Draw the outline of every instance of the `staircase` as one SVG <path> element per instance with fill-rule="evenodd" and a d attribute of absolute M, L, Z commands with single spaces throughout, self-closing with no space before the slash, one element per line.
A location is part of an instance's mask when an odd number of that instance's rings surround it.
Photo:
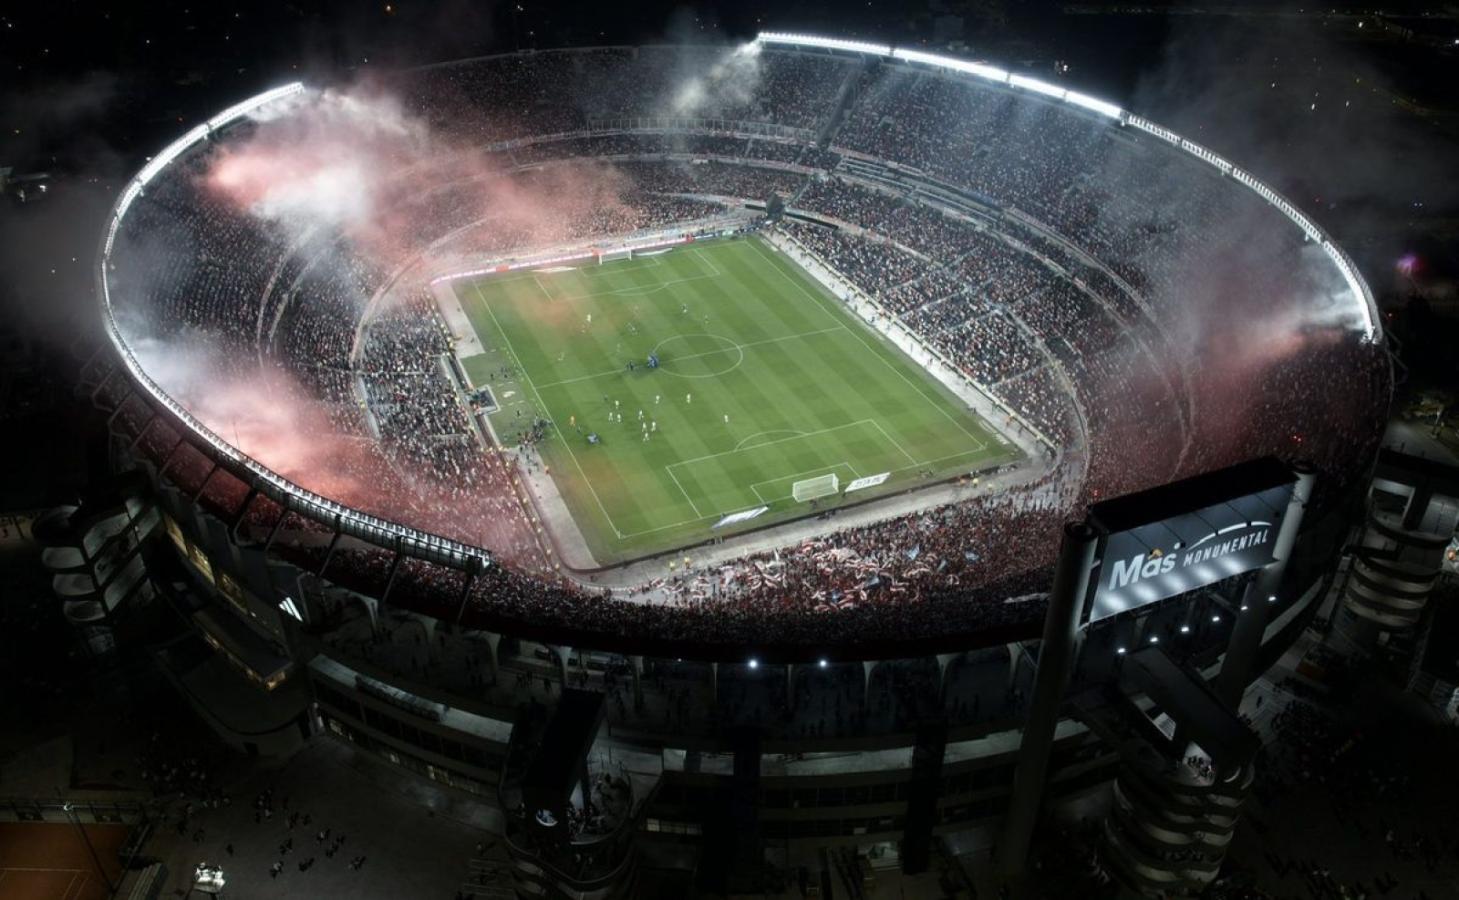
<path fill-rule="evenodd" d="M 473 900 L 514 900 L 516 895 L 512 885 L 512 864 L 503 843 L 495 838 L 488 838 L 485 852 L 469 859 L 467 877 L 459 886 L 460 893 Z"/>

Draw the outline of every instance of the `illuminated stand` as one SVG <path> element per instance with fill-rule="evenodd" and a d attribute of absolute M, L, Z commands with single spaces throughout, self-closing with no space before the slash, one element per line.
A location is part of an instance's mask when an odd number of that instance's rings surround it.
<path fill-rule="evenodd" d="M 1137 129 L 1198 159 L 1250 189 L 1299 228 L 1307 240 L 1319 246 L 1343 279 L 1348 301 L 1356 306 L 1363 322 L 1362 330 L 1366 340 L 1377 340 L 1378 318 L 1376 303 L 1370 289 L 1347 254 L 1314 222 L 1283 196 L 1247 172 L 1213 151 L 1112 103 L 1044 81 L 1008 71 L 986 63 L 880 44 L 795 33 L 760 32 L 753 44 L 794 46 L 881 57 L 915 66 L 925 66 L 1039 95 L 1050 100 L 1064 103 L 1117 122 L 1120 126 Z"/>
<path fill-rule="evenodd" d="M 1312 490 L 1314 472 L 1267 458 L 1092 506 L 1087 521 L 1067 524 L 1039 650 L 1035 683 L 1016 767 L 1010 807 L 998 853 L 999 868 L 1009 877 L 1021 875 L 1039 816 L 1056 729 L 1070 699 L 1076 717 L 1122 758 L 1104 843 L 1109 866 L 1129 886 L 1147 894 L 1195 892 L 1216 877 L 1247 793 L 1259 740 L 1238 717 L 1239 699 L 1251 680 L 1267 623 L 1268 597 L 1274 602 Z M 1072 698 L 1065 695 L 1081 644 L 1081 624 L 1122 616 L 1163 600 L 1250 572 L 1257 573 L 1245 591 L 1219 676 L 1211 681 L 1172 659 L 1154 639 L 1129 651 L 1122 647 L 1109 678 Z M 1186 761 L 1195 755 L 1205 762 L 1194 768 Z"/>

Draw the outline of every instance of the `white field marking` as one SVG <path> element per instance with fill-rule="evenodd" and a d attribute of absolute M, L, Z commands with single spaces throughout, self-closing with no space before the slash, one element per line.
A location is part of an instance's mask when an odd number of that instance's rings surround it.
<path fill-rule="evenodd" d="M 624 538 L 632 538 L 694 524 L 719 516 L 702 516 L 696 519 L 688 519 L 678 522 L 630 533 L 624 534 Z M 982 453 L 982 450 L 967 450 L 951 455 L 937 458 L 911 466 L 907 466 L 889 470 L 894 473 L 923 468 L 952 459 Z"/>
<path fill-rule="evenodd" d="M 757 437 L 775 434 L 786 434 L 794 436 L 802 436 L 806 433 L 792 429 L 774 429 L 755 433 L 743 439 L 737 443 L 734 449 L 737 450 L 744 449 L 744 445 L 749 441 Z"/>
<path fill-rule="evenodd" d="M 624 538 L 632 538 L 667 530 L 687 526 L 718 517 L 718 514 L 694 519 L 688 519 L 678 522 L 630 533 L 624 534 Z M 922 468 L 951 459 L 981 453 L 981 450 L 967 450 L 951 455 L 937 458 L 912 466 L 908 466 L 890 470 L 893 473 Z"/>
<path fill-rule="evenodd" d="M 754 450 L 806 437 L 816 436 L 866 424 L 871 419 L 866 419 L 831 427 L 809 432 L 804 432 L 798 435 L 766 442 L 747 449 Z M 738 449 L 729 450 L 680 461 L 670 464 L 672 466 L 678 466 L 687 465 L 741 452 L 746 452 Z"/>
<path fill-rule="evenodd" d="M 801 439 L 807 437 L 816 436 L 853 427 L 870 424 L 878 428 L 885 438 L 887 432 L 873 419 L 864 419 L 856 422 L 849 423 L 839 426 L 835 426 L 811 432 L 802 432 L 788 437 L 770 441 L 747 448 L 742 449 L 738 446 L 734 449 L 669 464 L 666 468 L 670 469 L 672 474 L 672 469 L 679 466 L 689 465 L 724 456 L 744 452 L 749 452 L 777 444 Z M 760 495 L 756 486 L 788 477 L 795 478 L 795 474 L 790 476 L 777 476 L 755 482 L 751 485 L 751 489 L 759 499 Z M 891 441 L 892 445 L 913 461 L 915 467 L 919 464 L 893 441 Z M 858 471 L 847 463 L 843 462 L 835 465 L 844 465 L 852 472 L 855 477 L 860 477 Z M 808 471 L 819 472 L 826 472 L 826 467 L 822 466 Z M 762 497 L 761 502 L 765 502 Z"/>
<path fill-rule="evenodd" d="M 716 514 L 711 516 L 702 516 L 696 519 L 688 519 L 673 523 L 622 535 L 624 539 L 637 537 L 662 531 L 687 526 L 718 517 Z M 981 453 L 983 451 L 975 449 L 963 451 L 947 456 L 937 458 L 911 466 L 902 467 L 890 470 L 894 473 L 927 467 L 948 460 Z"/>
<path fill-rule="evenodd" d="M 952 417 L 941 405 L 930 398 L 917 385 L 895 366 L 873 348 L 857 330 L 848 329 L 866 348 L 871 354 L 881 361 L 951 423 L 978 445 L 976 449 L 981 450 L 987 446 L 985 442 L 967 430 L 965 426 Z M 775 265 L 780 276 L 792 284 L 797 290 L 824 310 L 825 307 L 821 299 L 814 296 L 801 285 L 798 279 L 792 277 Z M 767 255 L 756 240 L 746 241 L 764 258 L 774 263 L 775 258 Z"/>
<path fill-rule="evenodd" d="M 683 520 L 679 522 L 674 523 L 620 535 L 620 539 L 629 539 L 666 530 L 679 528 L 717 518 L 719 516 L 700 516 L 702 517 Z"/>
<path fill-rule="evenodd" d="M 860 477 L 856 469 L 847 462 L 843 461 L 829 466 L 824 466 L 786 476 L 772 478 L 752 483 L 751 488 L 760 503 L 766 504 L 786 499 L 793 499 L 793 486 L 792 493 L 781 497 L 766 499 L 759 490 L 758 486 L 787 479 L 798 480 L 804 475 L 808 475 L 812 473 L 833 474 L 838 469 L 843 467 L 852 472 L 854 477 Z"/>
<path fill-rule="evenodd" d="M 678 488 L 685 498 L 690 504 L 696 516 L 703 518 L 703 514 L 698 510 L 697 505 L 682 485 L 673 470 L 672 466 L 665 466 L 666 470 Z"/>
<path fill-rule="evenodd" d="M 716 274 L 706 274 L 662 281 L 648 287 L 634 287 L 592 292 L 571 296 L 556 297 L 552 295 L 534 274 L 533 281 L 549 301 L 570 303 L 612 296 L 646 296 L 679 284 L 714 278 Z"/>
<path fill-rule="evenodd" d="M 893 468 L 894 474 L 898 471 L 911 471 L 915 468 L 923 468 L 934 467 L 940 462 L 946 462 L 950 459 L 956 459 L 962 457 L 972 457 L 977 454 L 984 452 L 977 448 L 976 451 L 961 451 L 954 454 L 948 454 L 947 457 L 940 457 L 923 462 L 918 462 L 912 465 L 904 465 L 898 468 Z"/>
<path fill-rule="evenodd" d="M 878 421 L 873 418 L 872 422 L 878 429 L 886 440 L 901 453 L 914 465 L 918 465 L 918 460 L 914 457 L 894 439 Z"/>
<path fill-rule="evenodd" d="M 75 883 L 79 873 L 71 874 L 66 890 L 62 894 L 63 900 L 69 900 L 73 889 L 76 887 Z M 80 888 L 84 889 L 88 879 L 83 876 Z"/>
<path fill-rule="evenodd" d="M 490 304 L 485 301 L 477 287 L 478 300 L 484 306 L 514 359 L 522 376 L 522 382 L 531 388 L 543 410 L 548 416 L 554 432 L 562 442 L 585 484 L 587 485 L 606 521 L 620 539 L 625 537 L 612 520 L 591 481 L 586 475 L 569 442 L 558 429 L 555 420 L 537 388 L 532 382 L 512 344 L 509 337 L 496 318 Z"/>
<path fill-rule="evenodd" d="M 684 360 L 722 353 L 735 352 L 738 356 L 734 363 L 722 371 L 696 375 L 675 372 L 661 363 L 658 370 L 665 374 L 688 378 L 716 378 L 731 373 L 745 361 L 744 347 L 730 338 L 715 334 L 702 332 L 688 332 L 661 340 L 649 353 L 656 354 L 664 344 L 676 339 L 701 336 L 727 342 L 728 346 L 718 349 L 682 357 L 673 357 L 669 361 Z"/>
<path fill-rule="evenodd" d="M 749 348 L 839 331 L 849 330 L 844 324 L 831 328 L 744 343 L 736 343 L 732 346 L 742 351 Z M 544 389 L 590 380 L 611 375 L 622 374 L 623 368 L 619 367 L 614 369 L 540 385 Z M 675 358 L 668 361 L 693 359 L 716 354 L 732 352 L 729 346 L 722 348 Z M 660 369 L 667 374 L 674 374 L 678 377 L 718 377 L 716 376 L 687 376 L 669 371 L 661 365 Z M 655 347 L 655 352 L 664 342 L 684 335 L 677 335 L 666 338 Z M 709 335 L 716 338 L 721 336 Z"/>
<path fill-rule="evenodd" d="M 463 276 L 450 279 L 453 283 L 457 281 L 469 282 L 473 288 L 480 282 L 490 282 L 494 284 L 509 283 L 534 278 L 539 274 L 553 274 L 548 267 L 519 269 L 504 273 L 485 272 L 470 276 Z M 711 276 L 721 274 L 710 259 L 702 255 L 710 248 L 680 248 L 680 255 L 691 253 L 698 255 L 712 269 Z M 586 272 L 600 267 L 596 265 L 565 266 L 563 271 L 570 270 Z M 616 265 L 627 262 L 637 262 L 638 256 L 631 260 L 611 260 L 609 264 Z M 663 264 L 655 260 L 651 265 L 646 262 L 643 267 L 656 267 Z M 626 266 L 631 271 L 639 266 Z M 721 247 L 734 242 L 722 242 Z"/>
<path fill-rule="evenodd" d="M 661 261 L 656 257 L 623 257 L 609 260 L 605 265 L 613 265 L 615 269 L 622 271 L 625 267 L 621 267 L 614 264 L 628 262 L 637 262 L 641 259 L 644 260 L 642 264 L 626 268 L 630 271 L 642 268 L 656 268 L 664 265 Z M 584 277 L 601 277 L 605 274 L 601 270 L 604 264 L 590 264 L 581 267 L 581 272 Z"/>
<path fill-rule="evenodd" d="M 571 303 L 604 297 L 617 296 L 646 296 L 679 284 L 715 278 L 723 274 L 710 260 L 700 257 L 711 271 L 706 273 L 679 278 L 659 281 L 652 285 L 644 287 L 630 287 L 601 291 L 592 291 L 575 296 L 555 297 L 548 291 L 534 270 L 531 276 L 540 291 L 551 301 L 559 301 Z"/>

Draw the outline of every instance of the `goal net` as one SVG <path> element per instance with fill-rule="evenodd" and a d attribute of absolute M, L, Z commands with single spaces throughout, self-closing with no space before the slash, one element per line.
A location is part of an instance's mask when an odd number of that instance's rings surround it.
<path fill-rule="evenodd" d="M 809 479 L 794 482 L 792 492 L 794 499 L 799 502 L 804 502 L 835 494 L 839 489 L 839 481 L 837 475 L 833 473 Z"/>

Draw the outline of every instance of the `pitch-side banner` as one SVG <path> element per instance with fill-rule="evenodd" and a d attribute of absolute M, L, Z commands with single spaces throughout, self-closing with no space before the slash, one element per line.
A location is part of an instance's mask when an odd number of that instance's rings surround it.
<path fill-rule="evenodd" d="M 859 490 L 880 485 L 887 481 L 891 473 L 889 471 L 875 475 L 856 478 L 847 485 L 844 492 L 849 493 Z"/>
<path fill-rule="evenodd" d="M 730 514 L 725 516 L 712 527 L 714 529 L 725 527 L 747 521 L 759 516 L 768 510 L 769 506 L 758 507 Z"/>
<path fill-rule="evenodd" d="M 1219 485 L 1202 477 L 1091 507 L 1090 521 L 1102 534 L 1086 607 L 1087 621 L 1093 622 L 1271 564 L 1277 533 L 1292 490 L 1292 482 L 1273 485 L 1271 476 L 1248 485 L 1259 489 L 1213 502 L 1213 491 L 1201 489 Z M 1142 499 L 1151 498 L 1142 508 L 1164 516 L 1138 522 Z M 1180 512 L 1181 499 L 1195 501 Z M 1110 514 L 1102 519 L 1100 509 L 1108 504 Z"/>

